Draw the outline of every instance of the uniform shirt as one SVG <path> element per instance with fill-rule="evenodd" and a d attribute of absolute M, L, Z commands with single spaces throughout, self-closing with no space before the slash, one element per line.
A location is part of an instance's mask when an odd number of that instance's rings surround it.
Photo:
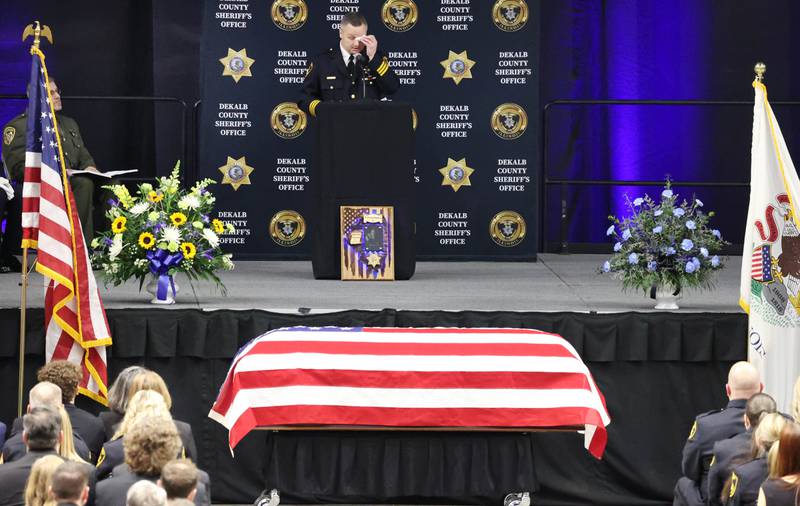
<path fill-rule="evenodd" d="M 2 156 L 6 167 L 12 180 L 19 182 L 23 182 L 25 157 L 27 120 L 26 114 L 24 113 L 10 120 L 3 128 Z M 84 143 L 77 122 L 70 117 L 57 112 L 56 117 L 61 139 L 61 144 L 64 155 L 65 163 L 68 169 L 77 170 L 82 170 L 96 165 Z"/>
<path fill-rule="evenodd" d="M 705 499 L 705 495 L 708 491 L 707 479 L 712 457 L 713 446 L 715 442 L 730 438 L 745 431 L 743 417 L 746 399 L 730 400 L 725 408 L 700 414 L 696 417 L 683 451 L 682 466 L 683 475 L 691 480 L 698 486 L 701 497 Z"/>
<path fill-rule="evenodd" d="M 339 44 L 339 49 L 331 49 L 313 58 L 306 74 L 301 91 L 301 97 L 298 104 L 301 109 L 313 116 L 316 116 L 316 106 L 323 101 L 346 101 L 362 99 L 380 99 L 394 94 L 399 89 L 399 79 L 391 68 L 389 60 L 382 52 L 378 51 L 370 62 L 364 64 L 364 70 L 367 75 L 365 82 L 360 69 L 356 70 L 355 75 L 351 77 L 348 72 L 343 53 Z"/>
<path fill-rule="evenodd" d="M 728 506 L 755 506 L 757 501 L 759 489 L 768 476 L 768 465 L 765 458 L 760 458 L 734 467 L 731 473 L 731 486 L 729 495 Z"/>
<path fill-rule="evenodd" d="M 751 449 L 752 439 L 752 431 L 745 431 L 731 438 L 716 442 L 713 447 L 713 456 L 708 478 L 708 492 L 706 496 L 710 505 L 714 506 L 722 504 L 720 498 L 725 482 L 730 475 L 732 468 L 739 463 L 743 462 L 747 459 Z"/>

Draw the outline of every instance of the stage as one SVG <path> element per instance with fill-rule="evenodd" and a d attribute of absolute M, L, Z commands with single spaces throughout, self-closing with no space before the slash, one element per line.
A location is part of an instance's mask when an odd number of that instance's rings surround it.
<path fill-rule="evenodd" d="M 737 306 L 740 257 L 730 258 L 711 292 L 686 292 L 678 312 L 654 312 L 654 301 L 637 292 L 622 292 L 620 282 L 597 272 L 605 257 L 601 255 L 541 255 L 536 263 L 420 262 L 413 280 L 400 282 L 350 282 L 313 280 L 310 262 L 238 262 L 235 270 L 222 274 L 230 295 L 223 297 L 206 283 L 196 286 L 197 299 L 183 278 L 177 278 L 181 287 L 177 305 L 154 307 L 134 283 L 102 290 L 114 342 L 108 353 L 110 379 L 126 366 L 140 363 L 162 374 L 172 390 L 174 417 L 193 424 L 201 467 L 211 474 L 215 503 L 251 503 L 264 488 L 279 488 L 284 503 L 500 504 L 505 493 L 530 490 L 537 505 L 605 504 L 609 506 L 671 504 L 672 488 L 680 473 L 680 453 L 695 414 L 725 405 L 726 372 L 732 363 L 746 358 L 747 317 Z M 290 326 L 497 327 L 532 328 L 560 334 L 576 348 L 604 395 L 611 419 L 607 449 L 601 461 L 594 460 L 582 446 L 582 436 L 574 433 L 426 433 L 406 431 L 378 433 L 315 431 L 280 432 L 253 431 L 230 454 L 225 428 L 206 417 L 235 354 L 249 340 L 271 329 Z M 6 274 L 0 280 L 0 382 L 15 393 L 18 367 L 19 276 Z M 28 297 L 25 389 L 33 385 L 36 370 L 43 362 L 44 342 L 41 277 L 34 273 Z M 16 414 L 16 395 L 7 395 L 0 404 L 0 420 L 8 424 Z M 96 411 L 100 407 L 83 399 L 82 405 Z"/>
<path fill-rule="evenodd" d="M 259 309 L 283 313 L 327 312 L 357 309 L 362 310 L 393 309 L 415 311 L 558 311 L 607 313 L 633 311 L 652 311 L 654 301 L 635 291 L 623 292 L 619 281 L 606 274 L 601 275 L 597 272 L 607 256 L 540 254 L 537 262 L 418 262 L 415 276 L 409 281 L 385 282 L 344 282 L 333 280 L 314 280 L 309 261 L 238 261 L 234 271 L 220 273 L 229 293 L 225 298 L 209 283 L 195 283 L 196 297 L 185 278 L 176 278 L 181 289 L 177 301 L 170 309 L 200 308 L 204 310 L 225 309 Z M 731 257 L 717 278 L 713 291 L 687 291 L 680 303 L 681 312 L 741 313 L 738 304 L 740 257 Z M 138 292 L 138 283 L 131 282 L 118 287 L 100 288 L 107 309 L 150 308 L 148 294 Z M 0 277 L 0 308 L 19 308 L 18 275 L 7 274 Z M 36 295 L 43 278 L 37 273 L 33 273 L 27 307 L 43 307 L 43 297 Z"/>

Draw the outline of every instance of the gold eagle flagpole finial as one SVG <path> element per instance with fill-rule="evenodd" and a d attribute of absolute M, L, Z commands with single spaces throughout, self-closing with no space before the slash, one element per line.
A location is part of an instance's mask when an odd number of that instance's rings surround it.
<path fill-rule="evenodd" d="M 757 62 L 754 67 L 754 70 L 756 74 L 755 78 L 757 82 L 763 82 L 763 78 L 766 71 L 766 67 L 765 63 L 761 62 Z"/>
<path fill-rule="evenodd" d="M 28 37 L 33 36 L 34 40 L 31 52 L 39 49 L 40 43 L 40 37 L 43 37 L 49 41 L 52 46 L 53 42 L 52 33 L 48 25 L 41 25 L 38 20 L 31 24 L 27 25 L 24 30 L 22 36 L 22 40 L 25 41 Z"/>

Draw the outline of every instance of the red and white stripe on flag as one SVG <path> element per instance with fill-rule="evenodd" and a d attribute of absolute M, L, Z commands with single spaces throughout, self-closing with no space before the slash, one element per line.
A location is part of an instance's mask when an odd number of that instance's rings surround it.
<path fill-rule="evenodd" d="M 579 426 L 585 428 L 585 446 L 597 459 L 602 456 L 607 440 L 606 426 L 610 423 L 604 400 L 590 373 L 572 346 L 559 335 L 524 329 L 291 327 L 272 331 L 255 338 L 237 354 L 209 415 L 228 429 L 231 449 L 253 428 L 295 425 L 460 428 L 550 428 Z"/>
<path fill-rule="evenodd" d="M 84 375 L 78 391 L 104 404 L 107 403 L 107 364 L 105 347 L 111 344 L 109 327 L 91 266 L 73 195 L 66 178 L 56 116 L 50 101 L 44 55 L 38 50 L 34 50 L 29 91 L 25 178 L 23 188 L 23 247 L 34 247 L 38 250 L 36 269 L 48 279 L 45 296 L 46 360 L 69 360 L 81 365 Z"/>

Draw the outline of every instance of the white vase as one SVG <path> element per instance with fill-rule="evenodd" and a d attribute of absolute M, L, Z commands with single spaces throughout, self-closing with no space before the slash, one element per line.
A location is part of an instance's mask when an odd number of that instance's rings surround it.
<path fill-rule="evenodd" d="M 175 303 L 175 297 L 179 291 L 179 287 L 178 283 L 174 281 L 174 277 L 170 276 L 172 283 L 168 284 L 166 292 L 166 298 L 160 300 L 157 295 L 158 283 L 158 276 L 152 275 L 146 286 L 146 291 L 152 295 L 151 304 L 166 305 L 170 305 Z M 174 287 L 174 294 L 173 291 L 173 285 Z"/>
<path fill-rule="evenodd" d="M 675 287 L 669 284 L 659 284 L 656 289 L 655 296 L 656 304 L 654 308 L 658 310 L 679 310 L 678 301 L 682 296 L 680 289 L 676 290 Z"/>

